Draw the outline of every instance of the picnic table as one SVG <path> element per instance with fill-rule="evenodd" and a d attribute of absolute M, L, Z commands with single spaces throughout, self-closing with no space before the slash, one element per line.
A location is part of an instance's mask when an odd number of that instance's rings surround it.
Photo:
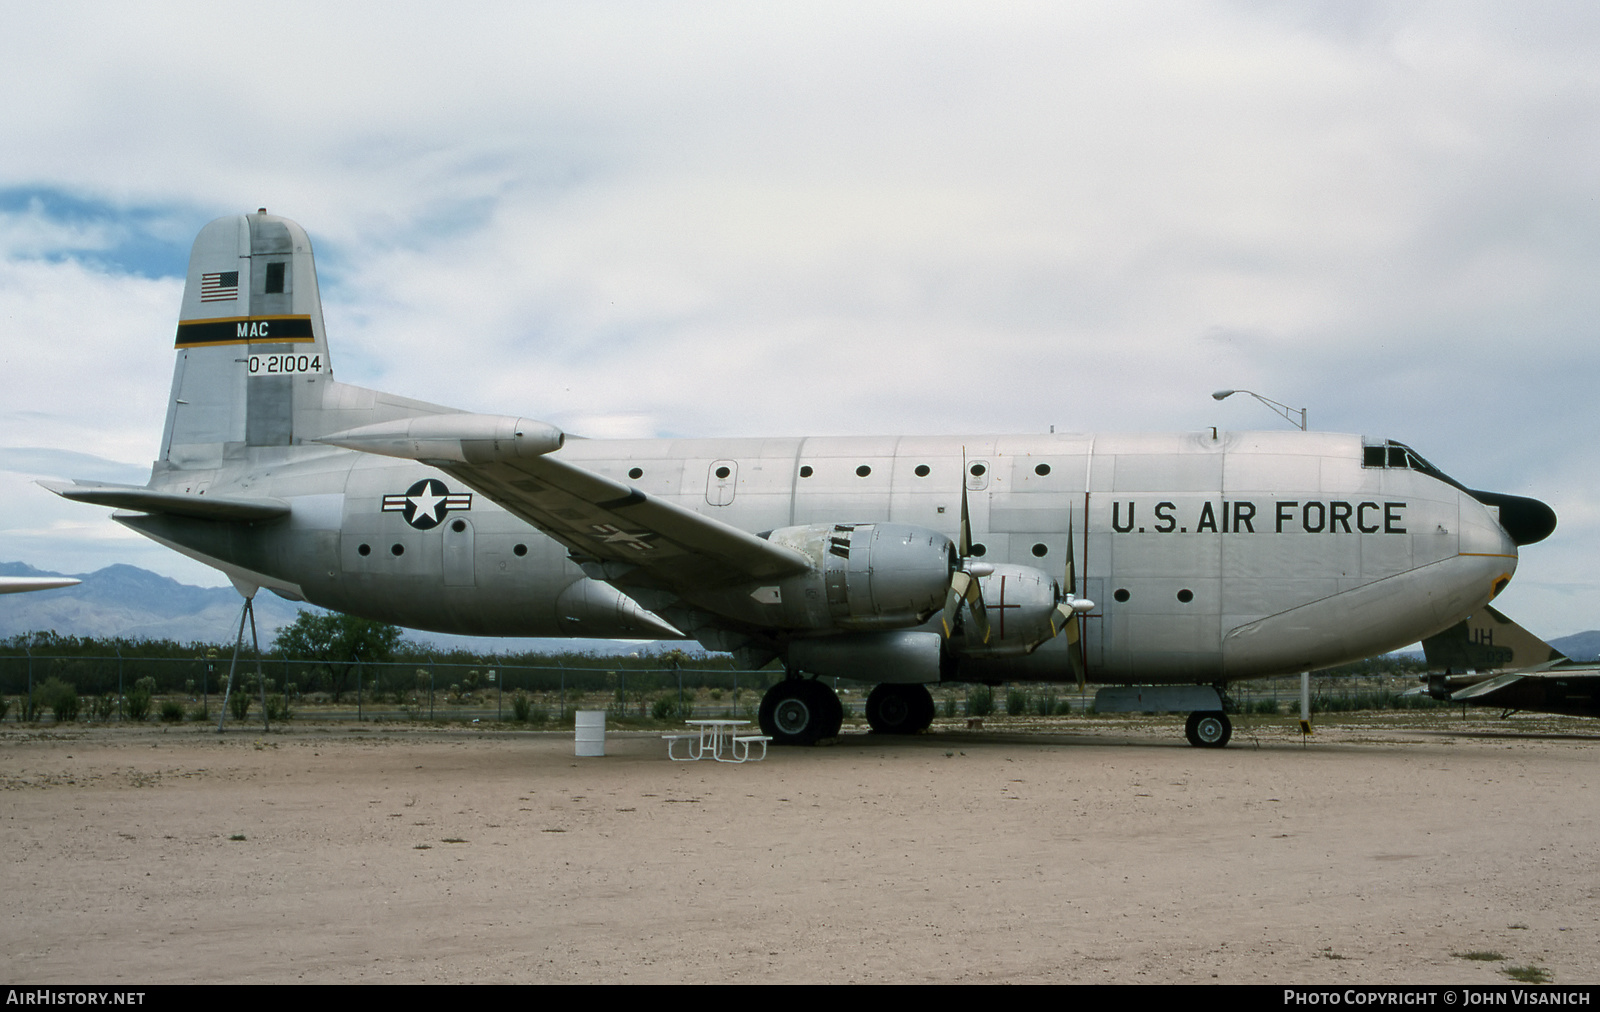
<path fill-rule="evenodd" d="M 770 735 L 739 735 L 738 729 L 749 725 L 751 721 L 728 719 L 697 719 L 684 722 L 697 730 L 687 733 L 666 734 L 661 737 L 668 743 L 668 758 L 674 761 L 693 761 L 709 758 L 720 762 L 741 763 L 751 760 L 750 747 L 758 742 L 761 746 L 761 755 L 754 757 L 757 761 L 765 758 Z M 681 741 L 687 754 L 678 756 L 675 749 Z"/>

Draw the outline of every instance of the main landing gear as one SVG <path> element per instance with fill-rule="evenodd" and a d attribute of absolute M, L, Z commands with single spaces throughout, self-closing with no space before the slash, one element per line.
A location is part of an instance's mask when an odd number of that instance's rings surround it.
<path fill-rule="evenodd" d="M 837 736 L 842 723 L 843 710 L 837 694 L 819 681 L 794 674 L 768 689 L 758 711 L 762 732 L 772 737 L 774 745 L 810 745 L 824 738 Z M 866 702 L 866 715 L 873 732 L 883 734 L 914 734 L 928 728 L 935 715 L 935 703 L 925 685 L 884 683 L 873 689 Z"/>
<path fill-rule="evenodd" d="M 792 675 L 770 688 L 763 697 L 758 713 L 762 733 L 771 736 L 776 745 L 810 745 L 824 738 L 837 736 L 842 725 L 843 708 L 835 692 L 819 681 Z"/>
<path fill-rule="evenodd" d="M 1198 747 L 1221 748 L 1226 746 L 1231 737 L 1231 721 L 1225 713 L 1220 711 L 1195 711 L 1190 714 L 1187 720 L 1185 729 L 1187 739 L 1192 746 Z"/>
<path fill-rule="evenodd" d="M 931 694 L 924 685 L 885 683 L 874 687 L 866 702 L 866 715 L 873 732 L 883 734 L 913 734 L 928 728 L 935 715 L 935 705 Z"/>

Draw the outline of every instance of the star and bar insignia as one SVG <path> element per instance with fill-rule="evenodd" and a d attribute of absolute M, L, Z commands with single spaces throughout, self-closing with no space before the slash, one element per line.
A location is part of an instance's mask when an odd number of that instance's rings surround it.
<path fill-rule="evenodd" d="M 607 544 L 620 544 L 639 552 L 654 550 L 654 546 L 648 543 L 648 539 L 656 537 L 655 532 L 626 532 L 613 525 L 607 524 L 591 524 L 591 528 L 595 533 L 588 535 L 592 538 Z"/>
<path fill-rule="evenodd" d="M 382 501 L 382 512 L 401 512 L 406 522 L 414 528 L 421 530 L 431 529 L 441 523 L 448 512 L 471 510 L 471 492 L 453 493 L 438 479 L 428 478 L 417 482 L 402 494 L 385 494 Z"/>

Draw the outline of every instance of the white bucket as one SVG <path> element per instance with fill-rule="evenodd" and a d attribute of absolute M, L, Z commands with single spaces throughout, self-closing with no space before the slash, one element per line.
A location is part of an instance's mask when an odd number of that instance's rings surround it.
<path fill-rule="evenodd" d="M 606 711 L 580 710 L 575 712 L 575 755 L 580 757 L 605 756 L 605 723 Z"/>

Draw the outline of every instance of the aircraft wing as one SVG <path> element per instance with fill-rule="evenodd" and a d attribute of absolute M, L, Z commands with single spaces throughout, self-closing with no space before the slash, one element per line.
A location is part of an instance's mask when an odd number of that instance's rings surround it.
<path fill-rule="evenodd" d="M 1579 716 L 1600 716 L 1600 668 L 1591 665 L 1573 666 L 1558 665 L 1542 670 L 1503 673 L 1450 693 L 1448 699 L 1453 702 L 1515 710 L 1556 713 Z"/>
<path fill-rule="evenodd" d="M 495 416 L 451 414 L 374 425 L 321 437 L 321 442 L 369 452 L 418 460 L 446 472 L 567 547 L 577 562 L 599 565 L 599 577 L 615 584 L 650 586 L 683 595 L 744 583 L 774 579 L 806 571 L 810 564 L 795 551 L 549 455 L 561 445 L 561 435 L 540 422 Z"/>

